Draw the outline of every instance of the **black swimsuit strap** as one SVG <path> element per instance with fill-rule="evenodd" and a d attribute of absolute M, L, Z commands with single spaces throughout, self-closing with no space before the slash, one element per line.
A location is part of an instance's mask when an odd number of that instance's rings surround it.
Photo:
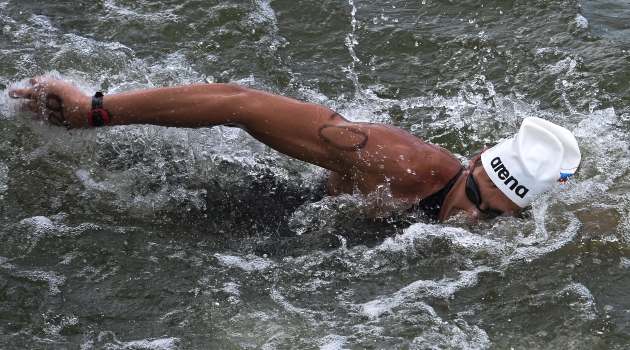
<path fill-rule="evenodd" d="M 408 210 L 413 211 L 418 209 L 422 210 L 429 219 L 437 221 L 443 204 L 446 198 L 446 197 L 461 175 L 465 170 L 463 167 L 460 172 L 459 172 L 441 189 L 425 198 L 418 203 L 413 206 Z"/>

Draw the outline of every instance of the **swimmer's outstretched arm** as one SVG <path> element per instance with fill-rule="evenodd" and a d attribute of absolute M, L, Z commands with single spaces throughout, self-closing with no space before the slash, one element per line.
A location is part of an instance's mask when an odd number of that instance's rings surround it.
<path fill-rule="evenodd" d="M 326 107 L 231 84 L 200 84 L 143 90 L 106 95 L 103 100 L 103 107 L 111 113 L 110 125 L 148 124 L 192 128 L 222 125 L 240 126 L 255 138 L 280 152 L 353 178 L 369 193 L 378 184 L 387 182 L 393 185 L 400 180 L 404 183 L 426 181 L 429 172 L 433 176 L 441 170 L 451 173 L 460 164 L 448 151 L 428 145 L 407 132 L 389 125 L 356 123 L 351 122 Z M 60 126 L 63 119 L 73 128 L 88 128 L 87 115 L 91 109 L 92 97 L 86 95 L 69 83 L 41 78 L 32 78 L 30 88 L 9 90 L 10 97 L 21 99 L 23 108 L 38 112 L 40 117 Z"/>

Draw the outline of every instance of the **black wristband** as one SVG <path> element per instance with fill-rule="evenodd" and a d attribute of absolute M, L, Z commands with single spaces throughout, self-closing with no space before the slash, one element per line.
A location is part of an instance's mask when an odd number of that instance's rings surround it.
<path fill-rule="evenodd" d="M 110 120 L 110 115 L 109 111 L 103 108 L 103 93 L 99 91 L 100 92 L 96 92 L 92 99 L 92 109 L 89 113 L 87 117 L 88 124 L 94 127 L 98 127 L 103 126 L 108 124 Z"/>
<path fill-rule="evenodd" d="M 103 100 L 104 94 L 98 90 L 92 98 L 92 109 L 103 109 Z"/>

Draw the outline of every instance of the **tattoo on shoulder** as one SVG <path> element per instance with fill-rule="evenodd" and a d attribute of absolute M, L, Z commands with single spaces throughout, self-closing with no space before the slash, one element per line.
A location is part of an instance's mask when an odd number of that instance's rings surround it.
<path fill-rule="evenodd" d="M 340 150 L 350 152 L 357 151 L 365 147 L 368 142 L 368 135 L 358 128 L 349 126 L 342 126 L 331 124 L 323 124 L 318 130 L 318 135 L 321 140 Z"/>

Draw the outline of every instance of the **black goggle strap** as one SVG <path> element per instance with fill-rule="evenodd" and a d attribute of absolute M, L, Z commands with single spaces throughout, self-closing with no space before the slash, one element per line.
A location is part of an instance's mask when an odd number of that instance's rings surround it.
<path fill-rule="evenodd" d="M 473 203 L 474 203 L 478 210 L 482 213 L 490 218 L 496 217 L 501 215 L 502 213 L 497 210 L 492 208 L 488 208 L 484 209 L 480 208 L 481 200 L 479 190 L 476 184 L 472 175 L 472 169 L 471 172 L 467 178 L 465 191 L 468 199 Z"/>
<path fill-rule="evenodd" d="M 107 125 L 111 121 L 111 116 L 109 111 L 103 108 L 103 93 L 99 91 L 92 97 L 92 110 L 88 114 L 87 118 L 88 124 L 94 127 L 99 127 Z"/>

